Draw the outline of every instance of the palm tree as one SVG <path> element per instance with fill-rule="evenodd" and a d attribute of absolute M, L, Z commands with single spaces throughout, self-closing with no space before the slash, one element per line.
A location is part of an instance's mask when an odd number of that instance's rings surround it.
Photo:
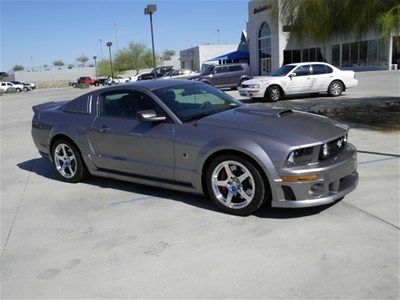
<path fill-rule="evenodd" d="M 381 32 L 382 36 L 388 37 L 394 32 L 400 32 L 400 5 L 398 0 L 299 0 L 295 1 L 291 0 L 281 0 L 279 9 L 281 20 L 291 28 L 291 32 L 300 40 L 307 38 L 323 42 L 338 35 L 345 35 L 354 33 L 360 38 L 366 31 L 377 29 Z"/>

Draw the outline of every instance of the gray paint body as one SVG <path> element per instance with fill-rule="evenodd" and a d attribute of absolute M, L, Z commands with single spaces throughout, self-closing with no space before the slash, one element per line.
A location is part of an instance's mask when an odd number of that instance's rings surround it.
<path fill-rule="evenodd" d="M 41 154 L 51 159 L 51 144 L 56 136 L 64 135 L 71 139 L 79 147 L 89 172 L 94 175 L 118 179 L 195 193 L 203 193 L 203 167 L 208 158 L 220 151 L 240 152 L 254 160 L 263 171 L 271 189 L 272 205 L 282 207 L 300 207 L 318 205 L 333 202 L 356 188 L 358 179 L 355 147 L 348 143 L 343 151 L 331 159 L 324 161 L 318 161 L 318 154 L 314 154 L 312 164 L 289 168 L 283 166 L 289 153 L 298 147 L 319 145 L 343 136 L 347 133 L 347 127 L 327 118 L 308 113 L 287 111 L 254 106 L 243 106 L 212 115 L 199 120 L 183 124 L 151 91 L 155 89 L 182 84 L 195 84 L 191 81 L 183 80 L 153 80 L 110 87 L 88 93 L 80 97 L 88 106 L 85 113 L 79 112 L 67 112 L 62 109 L 70 102 L 46 103 L 32 108 L 35 112 L 32 123 L 32 137 Z M 136 90 L 149 94 L 164 111 L 168 119 L 163 123 L 141 122 L 135 118 L 127 119 L 98 116 L 98 99 L 102 92 Z M 318 180 L 314 182 L 294 183 L 282 182 L 281 176 L 288 175 L 309 174 L 318 173 Z M 314 199 L 309 196 L 308 191 L 314 183 L 322 183 L 326 188 L 324 194 Z M 296 199 L 286 199 L 282 189 L 283 184 L 292 189 Z M 344 182 L 339 190 L 331 192 L 328 185 L 336 181 Z M 102 132 L 102 126 L 108 126 L 107 132 Z"/>

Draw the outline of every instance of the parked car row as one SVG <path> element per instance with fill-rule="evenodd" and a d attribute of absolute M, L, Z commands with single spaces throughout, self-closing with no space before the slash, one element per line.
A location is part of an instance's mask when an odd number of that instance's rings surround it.
<path fill-rule="evenodd" d="M 29 91 L 30 91 L 36 88 L 36 84 L 23 81 L 13 81 L 9 82 L 0 82 L 0 90 L 3 92 L 9 92 L 12 90 L 16 92 Z"/>
<path fill-rule="evenodd" d="M 207 65 L 201 73 L 196 73 L 190 70 L 184 69 L 179 69 L 175 70 L 172 66 L 157 67 L 150 72 L 140 73 L 135 76 L 127 78 L 119 76 L 112 78 L 110 77 L 102 81 L 98 80 L 94 80 L 89 77 L 80 77 L 75 83 L 69 84 L 85 83 L 96 86 L 100 84 L 104 85 L 111 85 L 153 79 L 161 80 L 172 79 L 186 79 L 198 81 L 211 85 L 218 88 L 224 88 L 239 89 L 239 94 L 254 99 L 263 99 L 271 101 L 278 101 L 289 95 L 313 93 L 327 93 L 331 96 L 335 97 L 339 96 L 347 89 L 356 86 L 358 82 L 353 71 L 347 70 L 343 71 L 329 64 L 321 62 L 308 62 L 304 63 L 296 63 L 285 65 L 271 73 L 269 76 L 261 76 L 254 78 L 253 72 L 247 63 L 235 63 L 220 65 Z"/>

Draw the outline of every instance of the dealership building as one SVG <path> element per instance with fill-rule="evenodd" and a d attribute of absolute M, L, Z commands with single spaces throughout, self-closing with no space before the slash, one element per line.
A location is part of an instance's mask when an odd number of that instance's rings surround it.
<path fill-rule="evenodd" d="M 277 0 L 254 0 L 249 2 L 248 7 L 248 16 L 247 29 L 250 64 L 255 74 L 260 75 L 267 75 L 273 70 L 284 64 L 297 62 L 320 61 L 325 61 L 343 69 L 363 70 L 384 69 L 395 69 L 400 62 L 400 50 L 398 46 L 399 42 L 399 37 L 393 37 L 389 40 L 382 39 L 378 32 L 371 31 L 365 34 L 362 39 L 356 38 L 356 34 L 349 34 L 345 36 L 338 36 L 326 42 L 320 42 L 309 40 L 304 40 L 300 41 L 290 33 L 290 26 L 282 22 L 279 17 L 280 13 L 276 11 L 273 7 Z"/>

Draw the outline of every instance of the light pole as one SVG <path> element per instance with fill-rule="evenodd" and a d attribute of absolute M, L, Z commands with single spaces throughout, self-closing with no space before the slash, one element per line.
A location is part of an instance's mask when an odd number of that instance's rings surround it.
<path fill-rule="evenodd" d="M 116 51 L 118 54 L 119 50 L 118 44 L 117 33 L 117 24 L 115 23 L 113 23 L 114 27 L 115 39 L 116 47 Z"/>
<path fill-rule="evenodd" d="M 93 56 L 95 67 L 95 73 L 96 79 L 98 76 L 97 67 L 97 63 L 96 59 L 97 61 L 97 56 Z"/>
<path fill-rule="evenodd" d="M 33 62 L 33 58 L 31 55 L 30 60 L 31 58 L 31 64 L 32 72 L 34 72 Z"/>
<path fill-rule="evenodd" d="M 100 58 L 103 59 L 102 48 L 102 40 L 100 37 L 98 40 L 100 44 Z"/>
<path fill-rule="evenodd" d="M 220 43 L 220 29 L 217 29 L 217 36 L 218 46 Z"/>
<path fill-rule="evenodd" d="M 109 47 L 109 57 L 110 63 L 111 75 L 112 79 L 114 77 L 113 72 L 112 59 L 111 50 L 112 42 L 108 42 L 107 41 L 106 46 Z"/>
<path fill-rule="evenodd" d="M 157 11 L 157 6 L 154 4 L 149 4 L 144 10 L 144 14 L 150 16 L 151 33 L 152 45 L 153 62 L 154 72 L 154 78 L 152 79 L 156 79 L 156 67 L 155 52 L 154 43 L 153 24 L 152 17 L 153 13 Z"/>

